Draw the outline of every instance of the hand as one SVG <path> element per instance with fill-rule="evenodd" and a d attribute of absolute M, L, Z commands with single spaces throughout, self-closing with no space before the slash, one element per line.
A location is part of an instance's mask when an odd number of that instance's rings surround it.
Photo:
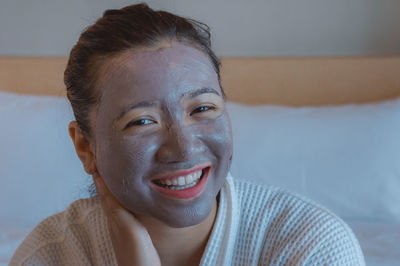
<path fill-rule="evenodd" d="M 104 183 L 101 177 L 96 174 L 93 177 L 97 192 L 100 198 L 102 207 L 106 214 L 108 221 L 108 225 L 115 254 L 117 259 L 118 265 L 122 265 L 155 266 L 161 265 L 159 256 L 145 227 L 136 219 L 134 215 L 124 208 L 120 204 L 112 195 Z"/>

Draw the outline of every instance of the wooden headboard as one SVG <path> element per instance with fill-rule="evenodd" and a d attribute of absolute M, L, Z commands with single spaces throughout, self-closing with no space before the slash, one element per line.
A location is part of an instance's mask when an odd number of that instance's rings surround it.
<path fill-rule="evenodd" d="M 376 101 L 400 96 L 400 56 L 394 57 L 306 57 L 302 58 L 296 57 L 279 58 L 269 57 L 247 58 L 222 58 L 222 83 L 229 100 L 249 104 L 317 105 L 327 104 L 358 103 Z M 63 57 L 0 57 L 0 90 L 21 93 L 65 96 L 65 88 L 63 82 L 63 73 L 67 59 Z"/>

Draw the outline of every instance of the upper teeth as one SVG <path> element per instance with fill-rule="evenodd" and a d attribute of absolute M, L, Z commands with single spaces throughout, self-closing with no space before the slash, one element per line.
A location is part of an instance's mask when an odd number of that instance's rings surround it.
<path fill-rule="evenodd" d="M 169 185 L 178 186 L 182 186 L 193 183 L 193 182 L 199 180 L 202 174 L 202 170 L 200 170 L 198 171 L 185 176 L 180 176 L 175 178 L 169 179 L 161 179 L 157 180 L 160 184 L 171 186 Z"/>

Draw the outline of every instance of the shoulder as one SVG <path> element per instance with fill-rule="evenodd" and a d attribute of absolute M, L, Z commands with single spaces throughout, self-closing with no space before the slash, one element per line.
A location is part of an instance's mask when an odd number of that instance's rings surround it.
<path fill-rule="evenodd" d="M 70 259 L 80 257 L 81 263 L 88 258 L 87 253 L 91 247 L 87 239 L 94 239 L 98 237 L 96 232 L 103 231 L 98 228 L 104 226 L 104 219 L 100 203 L 97 197 L 81 199 L 74 202 L 64 211 L 51 216 L 41 221 L 25 239 L 15 252 L 11 260 L 10 265 L 38 264 L 58 264 L 66 262 L 71 262 Z"/>
<path fill-rule="evenodd" d="M 236 192 L 240 213 L 242 230 L 251 230 L 259 234 L 259 242 L 265 243 L 263 247 L 260 246 L 260 260 L 266 262 L 261 264 L 278 263 L 290 264 L 289 257 L 297 259 L 296 263 L 307 264 L 327 264 L 336 263 L 350 265 L 363 264 L 364 259 L 358 242 L 352 231 L 346 223 L 336 215 L 324 207 L 305 197 L 281 188 L 260 185 L 240 180 L 233 179 L 233 184 Z"/>
<path fill-rule="evenodd" d="M 233 186 L 234 186 L 238 202 L 242 212 L 247 213 L 247 212 L 262 211 L 271 218 L 284 214 L 287 217 L 294 217 L 298 215 L 302 216 L 306 213 L 322 214 L 328 216 L 335 216 L 334 214 L 315 202 L 305 197 L 282 188 L 257 184 L 246 181 L 233 178 Z"/>
<path fill-rule="evenodd" d="M 282 188 L 252 183 L 244 180 L 240 180 L 233 178 L 233 184 L 237 197 L 238 202 L 241 207 L 243 212 L 252 211 L 255 209 L 259 211 L 263 209 L 267 211 L 268 214 L 274 216 L 282 214 L 293 216 L 299 215 L 302 216 L 306 213 L 320 214 L 329 217 L 333 217 L 337 218 L 337 216 L 321 205 L 301 195 Z M 246 208 L 242 207 L 246 206 Z"/>
<path fill-rule="evenodd" d="M 45 245 L 52 242 L 62 241 L 67 233 L 69 233 L 71 227 L 76 226 L 85 226 L 88 222 L 90 223 L 89 218 L 91 215 L 96 214 L 101 215 L 101 206 L 99 201 L 97 197 L 90 198 L 80 199 L 70 204 L 66 210 L 46 218 L 38 224 L 30 234 L 29 237 L 37 235 L 42 236 L 38 239 L 34 239 L 38 241 L 39 246 Z"/>

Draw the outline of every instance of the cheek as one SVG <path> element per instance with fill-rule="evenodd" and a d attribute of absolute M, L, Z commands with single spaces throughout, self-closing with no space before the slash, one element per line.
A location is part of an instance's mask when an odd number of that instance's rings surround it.
<path fill-rule="evenodd" d="M 143 192 L 143 189 L 146 189 L 145 183 L 146 179 L 146 174 L 153 160 L 155 142 L 150 139 L 144 139 L 131 136 L 115 136 L 100 144 L 100 148 L 97 154 L 97 163 L 99 171 L 107 186 L 116 198 L 123 201 L 123 197 L 130 192 L 137 191 Z M 135 195 L 142 193 L 134 193 Z"/>
<path fill-rule="evenodd" d="M 212 125 L 207 128 L 206 134 L 204 134 L 204 141 L 207 145 L 212 153 L 213 153 L 217 160 L 217 165 L 216 167 L 219 171 L 226 172 L 229 170 L 230 162 L 232 156 L 233 148 L 231 125 L 229 117 L 227 113 L 225 113 L 215 120 Z"/>

